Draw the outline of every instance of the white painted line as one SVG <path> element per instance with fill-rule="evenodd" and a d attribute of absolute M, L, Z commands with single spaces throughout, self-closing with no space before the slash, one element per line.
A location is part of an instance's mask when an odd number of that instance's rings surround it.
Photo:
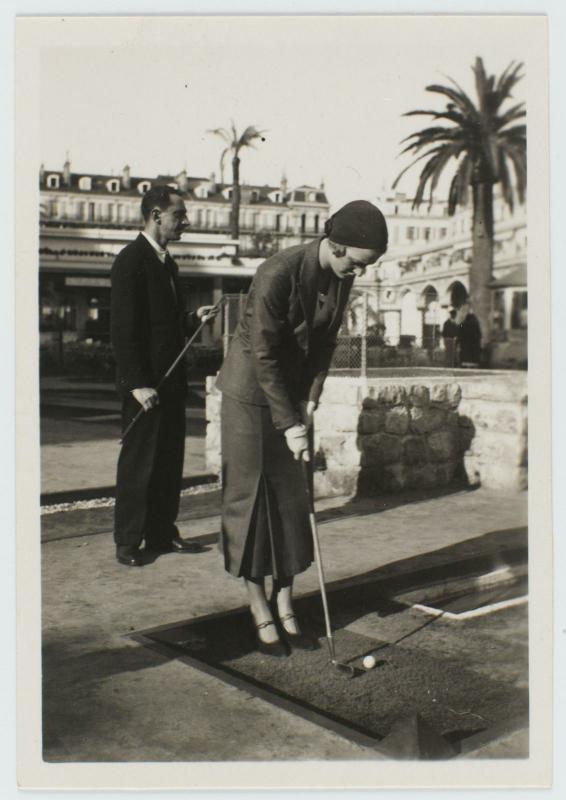
<path fill-rule="evenodd" d="M 446 611 L 436 608 L 420 604 L 413 604 L 411 607 L 416 610 L 422 611 L 430 615 L 447 619 L 460 620 L 486 615 L 496 611 L 524 604 L 528 602 L 528 596 L 521 596 L 521 597 L 495 603 L 471 610 L 458 613 Z"/>

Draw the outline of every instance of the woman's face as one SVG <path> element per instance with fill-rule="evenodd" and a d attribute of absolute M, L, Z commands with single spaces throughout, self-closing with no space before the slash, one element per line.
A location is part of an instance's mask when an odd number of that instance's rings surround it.
<path fill-rule="evenodd" d="M 328 258 L 330 267 L 340 280 L 350 276 L 359 277 L 363 276 L 368 265 L 373 263 L 379 258 L 381 254 L 374 250 L 352 247 L 341 247 L 335 251 L 329 246 Z"/>

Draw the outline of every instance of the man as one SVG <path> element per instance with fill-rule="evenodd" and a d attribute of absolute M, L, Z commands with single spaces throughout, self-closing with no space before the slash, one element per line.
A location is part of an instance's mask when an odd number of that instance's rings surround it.
<path fill-rule="evenodd" d="M 460 320 L 458 332 L 458 339 L 460 351 L 460 362 L 462 367 L 467 368 L 479 367 L 481 359 L 481 344 L 482 334 L 480 325 L 470 303 L 466 301 L 460 310 Z"/>
<path fill-rule="evenodd" d="M 117 366 L 117 387 L 122 400 L 122 425 L 124 430 L 142 406 L 145 412 L 124 440 L 118 460 L 114 533 L 117 562 L 129 566 L 143 566 L 144 560 L 139 546 L 145 539 L 145 550 L 152 552 L 199 552 L 201 547 L 180 538 L 175 523 L 178 511 L 184 456 L 185 427 L 186 371 L 184 362 L 180 363 L 158 392 L 155 387 L 183 348 L 187 336 L 194 332 L 202 320 L 212 319 L 216 313 L 211 306 L 200 307 L 195 313 L 187 314 L 184 309 L 182 292 L 178 279 L 178 268 L 166 249 L 168 242 L 179 240 L 188 223 L 182 194 L 169 186 L 155 186 L 144 195 L 141 206 L 145 230 L 118 254 L 111 271 L 111 335 Z"/>
<path fill-rule="evenodd" d="M 456 366 L 456 341 L 459 329 L 456 321 L 457 311 L 454 307 L 450 312 L 449 317 L 444 323 L 441 334 L 444 340 L 445 352 L 445 366 L 451 368 Z"/>

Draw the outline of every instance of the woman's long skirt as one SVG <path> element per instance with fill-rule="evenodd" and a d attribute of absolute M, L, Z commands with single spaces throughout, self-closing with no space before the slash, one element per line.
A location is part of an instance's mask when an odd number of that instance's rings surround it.
<path fill-rule="evenodd" d="M 280 580 L 302 572 L 313 562 L 313 548 L 308 515 L 308 504 L 301 465 L 293 456 L 287 446 L 284 434 L 273 426 L 269 407 L 246 404 L 223 394 L 221 427 L 222 445 L 222 525 L 221 544 L 226 570 L 235 576 L 258 579 L 268 575 Z"/>

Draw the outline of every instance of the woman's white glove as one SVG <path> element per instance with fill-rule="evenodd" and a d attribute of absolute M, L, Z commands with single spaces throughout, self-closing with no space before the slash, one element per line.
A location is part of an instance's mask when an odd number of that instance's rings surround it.
<path fill-rule="evenodd" d="M 308 401 L 301 401 L 300 406 L 300 413 L 302 422 L 309 431 L 313 425 L 314 417 L 314 413 L 316 409 L 316 405 L 314 401 L 310 400 Z"/>
<path fill-rule="evenodd" d="M 310 461 L 309 444 L 307 434 L 307 427 L 301 423 L 288 428 L 285 432 L 285 436 L 287 444 L 293 455 L 296 460 Z"/>

